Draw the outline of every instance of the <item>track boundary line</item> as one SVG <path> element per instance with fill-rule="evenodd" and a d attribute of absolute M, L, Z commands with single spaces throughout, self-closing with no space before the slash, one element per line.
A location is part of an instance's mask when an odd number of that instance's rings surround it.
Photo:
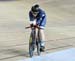
<path fill-rule="evenodd" d="M 29 57 L 27 55 L 28 53 L 24 54 L 15 55 L 10 57 L 0 58 L 0 60 L 3 60 L 13 58 L 20 56 L 22 56 Z M 70 47 L 73 45 L 64 45 L 66 46 L 61 46 L 59 47 L 46 49 L 46 51 L 45 53 L 49 53 L 50 52 L 46 52 L 48 51 L 61 48 Z"/>

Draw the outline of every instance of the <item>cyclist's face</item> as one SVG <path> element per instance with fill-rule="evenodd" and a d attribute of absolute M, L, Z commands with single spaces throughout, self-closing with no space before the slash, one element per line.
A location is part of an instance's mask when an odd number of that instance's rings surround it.
<path fill-rule="evenodd" d="M 33 16 L 36 17 L 37 16 L 39 12 L 32 12 Z"/>

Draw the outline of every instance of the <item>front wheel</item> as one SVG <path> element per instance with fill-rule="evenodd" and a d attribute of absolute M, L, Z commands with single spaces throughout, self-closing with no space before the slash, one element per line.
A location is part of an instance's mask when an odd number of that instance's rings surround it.
<path fill-rule="evenodd" d="M 41 54 L 40 49 L 40 42 L 37 42 L 37 54 L 40 55 Z"/>
<path fill-rule="evenodd" d="M 29 54 L 31 58 L 33 55 L 34 48 L 32 44 L 29 44 Z"/>

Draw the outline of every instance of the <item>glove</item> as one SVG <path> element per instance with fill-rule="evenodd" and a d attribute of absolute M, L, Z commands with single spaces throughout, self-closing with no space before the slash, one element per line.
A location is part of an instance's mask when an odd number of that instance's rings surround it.
<path fill-rule="evenodd" d="M 36 25 L 30 24 L 30 27 L 36 27 L 34 28 L 38 27 L 37 23 Z"/>
<path fill-rule="evenodd" d="M 34 27 L 34 25 L 32 24 L 30 24 L 30 27 Z"/>

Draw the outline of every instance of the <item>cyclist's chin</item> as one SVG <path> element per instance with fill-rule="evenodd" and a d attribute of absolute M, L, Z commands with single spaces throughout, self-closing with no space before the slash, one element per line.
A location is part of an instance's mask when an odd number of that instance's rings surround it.
<path fill-rule="evenodd" d="M 38 14 L 33 14 L 34 17 L 38 16 L 36 15 Z"/>

